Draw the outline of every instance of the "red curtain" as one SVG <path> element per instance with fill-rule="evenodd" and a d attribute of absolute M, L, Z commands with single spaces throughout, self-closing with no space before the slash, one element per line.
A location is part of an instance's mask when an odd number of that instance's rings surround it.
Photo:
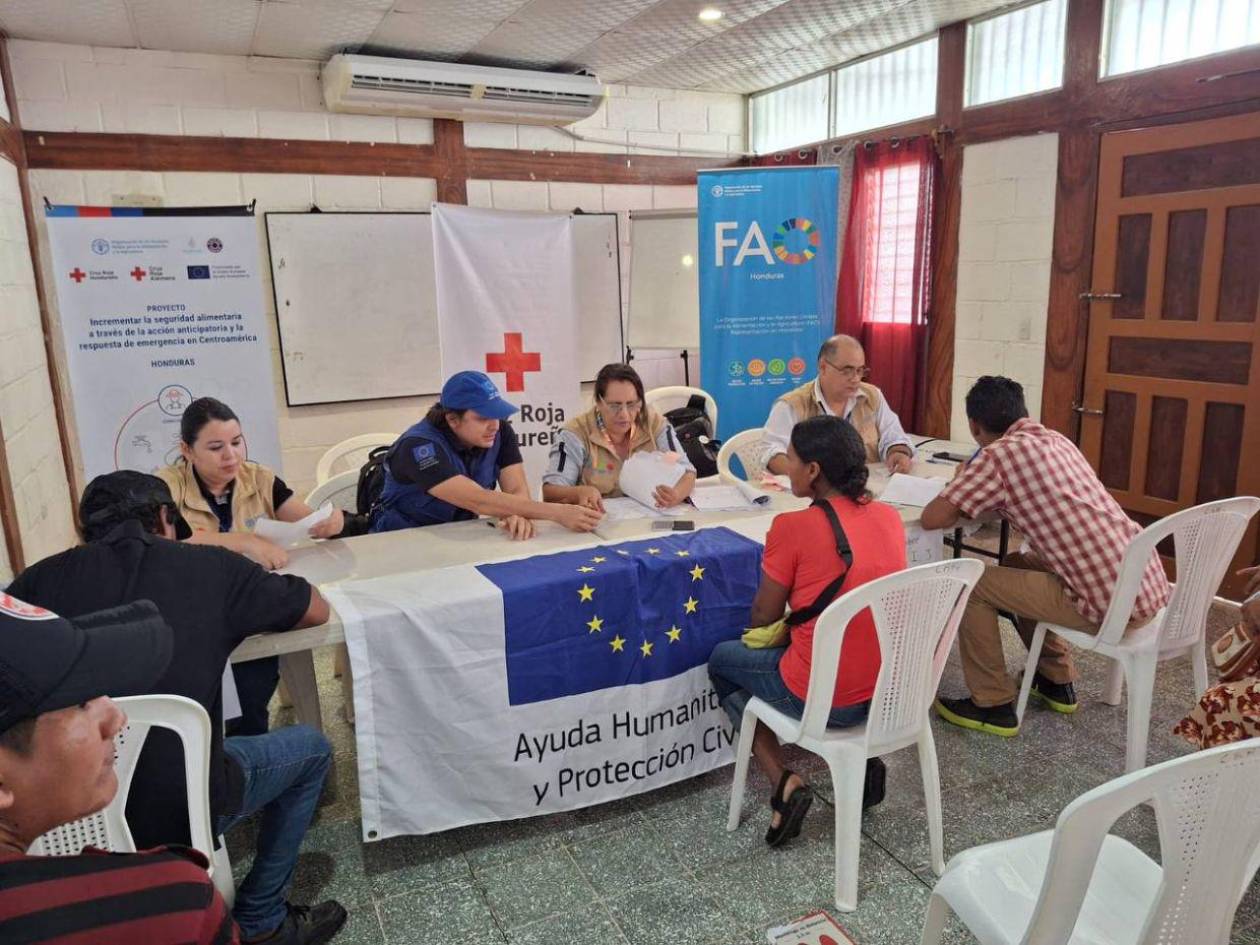
<path fill-rule="evenodd" d="M 837 293 L 836 331 L 859 338 L 865 349 L 871 382 L 880 388 L 908 431 L 923 429 L 927 328 L 930 307 L 932 218 L 938 158 L 929 137 L 874 143 L 856 148 L 853 178 L 853 189 Z"/>

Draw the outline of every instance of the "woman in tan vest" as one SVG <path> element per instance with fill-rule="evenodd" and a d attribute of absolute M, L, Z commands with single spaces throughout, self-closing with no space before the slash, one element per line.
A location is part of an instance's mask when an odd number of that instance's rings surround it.
<path fill-rule="evenodd" d="M 193 531 L 187 542 L 221 546 L 243 554 L 270 570 L 286 565 L 288 556 L 281 547 L 252 533 L 253 522 L 262 517 L 292 522 L 308 516 L 312 510 L 268 467 L 246 460 L 246 445 L 237 414 L 215 398 L 203 397 L 192 401 L 181 417 L 181 458 L 155 473 L 167 484 L 179 511 Z M 228 725 L 229 735 L 263 735 L 268 729 L 268 704 L 278 681 L 278 658 L 272 657 L 233 665 L 242 714 L 240 719 Z M 332 516 L 310 530 L 313 538 L 337 537 L 345 526 L 342 512 L 334 509 Z"/>
<path fill-rule="evenodd" d="M 622 465 L 633 453 L 657 451 L 677 453 L 679 463 L 688 471 L 674 487 L 658 487 L 655 497 L 659 507 L 666 508 L 682 503 L 690 494 L 695 484 L 695 470 L 680 446 L 669 421 L 646 405 L 644 386 L 637 372 L 630 365 L 613 363 L 602 367 L 595 380 L 595 404 L 590 410 L 570 420 L 560 432 L 550 453 L 548 470 L 543 477 L 543 497 L 545 501 L 576 504 L 603 511 L 603 497 L 620 497 L 619 478 Z"/>

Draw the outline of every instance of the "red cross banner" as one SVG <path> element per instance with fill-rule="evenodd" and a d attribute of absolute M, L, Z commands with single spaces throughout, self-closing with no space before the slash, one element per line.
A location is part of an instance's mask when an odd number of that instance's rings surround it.
<path fill-rule="evenodd" d="M 461 370 L 479 370 L 489 375 L 509 401 L 521 409 L 511 420 L 518 437 L 532 491 L 537 495 L 548 454 L 559 429 L 580 405 L 573 227 L 571 215 L 511 212 L 436 203 L 433 212 L 433 239 L 442 373 L 445 378 Z"/>
<path fill-rule="evenodd" d="M 194 398 L 208 395 L 223 400 L 240 415 L 250 457 L 281 471 L 270 329 L 266 318 L 257 223 L 253 215 L 206 209 L 203 215 L 161 208 L 107 208 L 57 205 L 46 208 L 55 279 L 56 320 L 61 334 L 85 479 L 117 469 L 155 470 L 178 457 L 181 413 Z"/>

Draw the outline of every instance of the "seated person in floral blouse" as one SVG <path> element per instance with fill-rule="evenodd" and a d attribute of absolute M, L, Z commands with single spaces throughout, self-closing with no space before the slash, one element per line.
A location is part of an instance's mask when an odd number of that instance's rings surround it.
<path fill-rule="evenodd" d="M 1260 736 L 1260 672 L 1254 660 L 1251 667 L 1243 678 L 1211 687 L 1205 692 L 1194 709 L 1174 727 L 1173 731 L 1200 749 L 1226 744 Z M 1242 622 L 1252 638 L 1260 635 L 1260 565 L 1239 572 L 1250 579 L 1245 592 L 1248 596 L 1242 604 Z"/>

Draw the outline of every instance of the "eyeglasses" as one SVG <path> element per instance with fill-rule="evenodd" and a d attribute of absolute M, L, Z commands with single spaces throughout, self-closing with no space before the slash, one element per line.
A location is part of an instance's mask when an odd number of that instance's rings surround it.
<path fill-rule="evenodd" d="M 634 414 L 638 412 L 642 405 L 642 401 L 637 400 L 626 402 L 613 402 L 601 400 L 604 406 L 614 415 L 623 413 L 630 414 Z"/>
<path fill-rule="evenodd" d="M 843 366 L 839 366 L 823 358 L 823 362 L 847 380 L 858 379 L 864 380 L 870 376 L 870 370 L 868 366 L 855 366 L 849 365 Z"/>

